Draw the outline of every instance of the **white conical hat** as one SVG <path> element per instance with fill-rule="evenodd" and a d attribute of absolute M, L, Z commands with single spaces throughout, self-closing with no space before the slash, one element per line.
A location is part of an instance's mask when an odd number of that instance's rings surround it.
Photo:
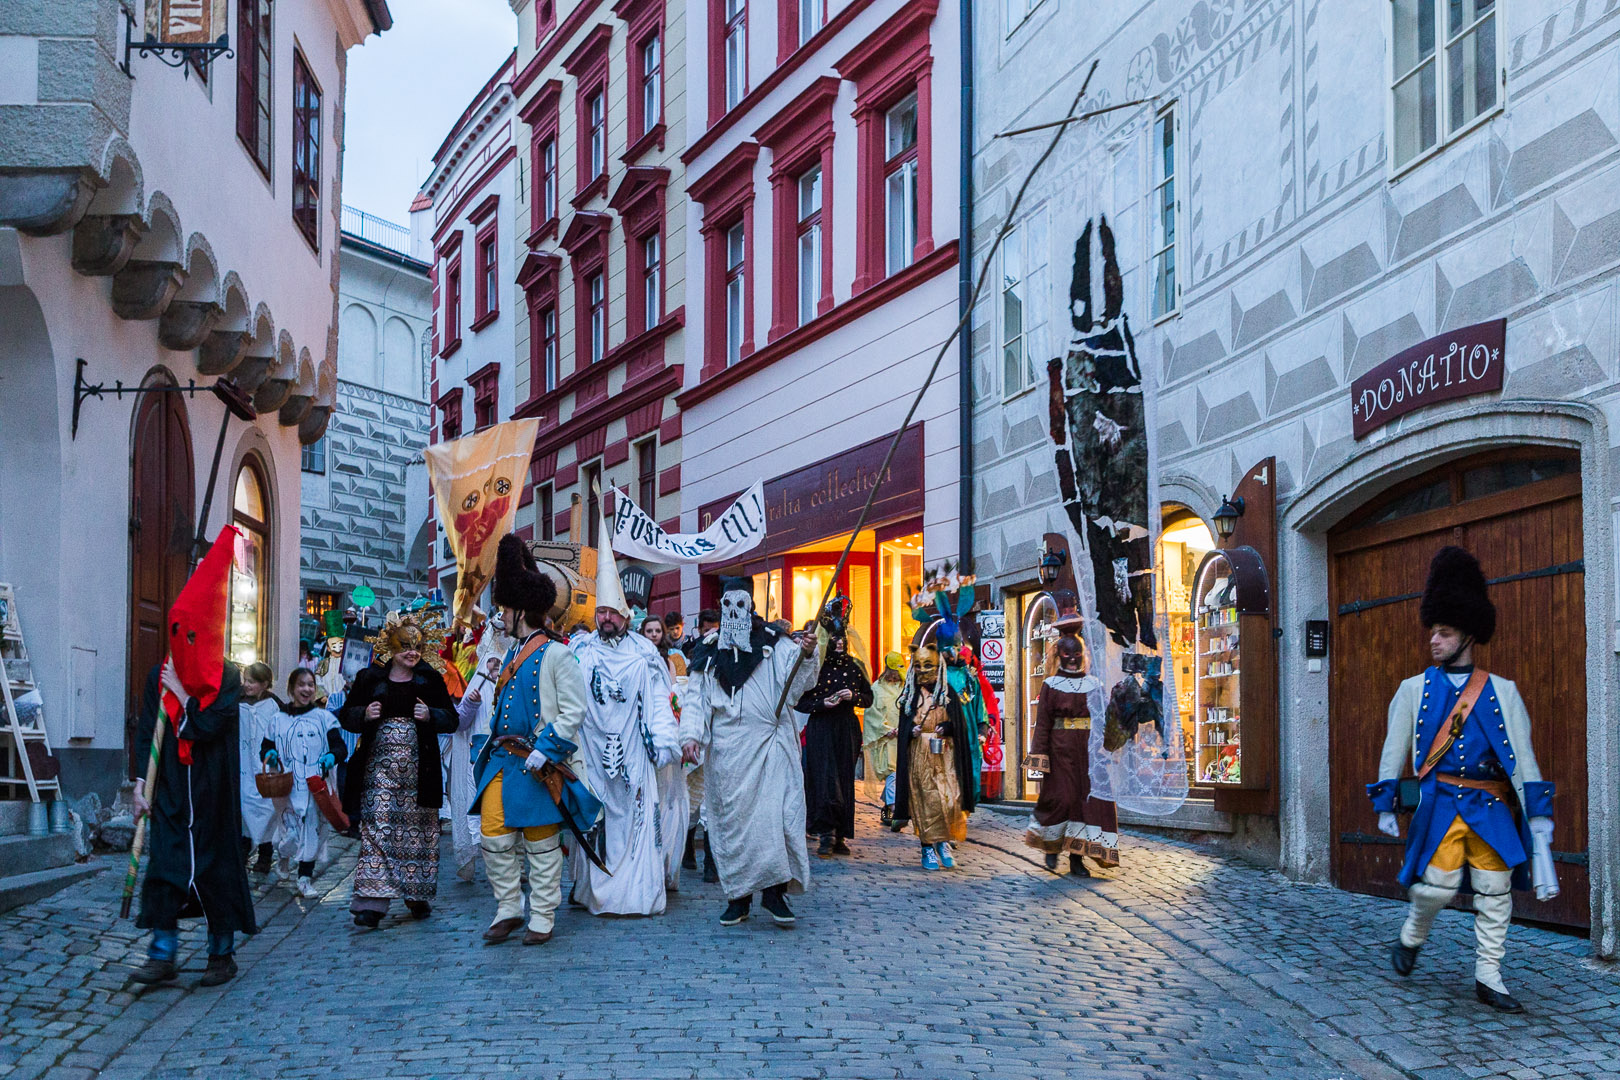
<path fill-rule="evenodd" d="M 612 531 L 610 522 L 604 515 L 600 524 L 601 543 L 597 551 L 596 606 L 612 608 L 627 618 L 632 614 L 623 590 L 618 568 L 611 546 Z"/>

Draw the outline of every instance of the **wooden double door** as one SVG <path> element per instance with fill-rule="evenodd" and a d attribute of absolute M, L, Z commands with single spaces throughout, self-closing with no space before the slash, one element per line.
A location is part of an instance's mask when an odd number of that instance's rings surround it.
<path fill-rule="evenodd" d="M 1473 552 L 1481 562 L 1499 618 L 1492 643 L 1474 650 L 1477 663 L 1517 684 L 1531 717 L 1533 746 L 1544 778 L 1556 782 L 1553 847 L 1562 893 L 1547 903 L 1517 892 L 1515 915 L 1573 927 L 1588 927 L 1586 645 L 1582 512 L 1578 457 L 1544 448 L 1520 448 L 1457 461 L 1382 494 L 1329 533 L 1331 611 L 1330 748 L 1334 875 L 1339 887 L 1393 898 L 1405 895 L 1395 879 L 1404 858 L 1404 843 L 1380 835 L 1364 786 L 1376 779 L 1389 701 L 1399 683 L 1430 664 L 1427 637 L 1418 613 L 1430 559 L 1441 546 L 1455 543 Z"/>

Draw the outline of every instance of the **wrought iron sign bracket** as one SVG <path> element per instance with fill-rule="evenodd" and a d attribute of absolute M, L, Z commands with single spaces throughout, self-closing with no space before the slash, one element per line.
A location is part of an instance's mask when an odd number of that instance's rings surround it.
<path fill-rule="evenodd" d="M 87 362 L 84 358 L 78 358 L 76 366 L 71 427 L 71 437 L 76 438 L 83 401 L 89 398 L 101 398 L 108 395 L 121 399 L 124 394 L 137 395 L 152 393 L 179 393 L 194 397 L 197 392 L 211 392 L 225 404 L 228 412 L 250 422 L 256 419 L 256 413 L 246 395 L 230 379 L 222 378 L 211 385 L 199 385 L 192 379 L 184 386 L 125 386 L 120 379 L 110 387 L 103 383 L 90 384 L 83 375 Z"/>
<path fill-rule="evenodd" d="M 184 69 L 189 61 L 195 61 L 204 75 L 213 61 L 223 56 L 234 57 L 235 53 L 230 45 L 228 33 L 222 34 L 213 42 L 190 43 L 161 42 L 148 32 L 143 39 L 137 39 L 133 13 L 127 6 L 125 12 L 126 30 L 124 56 L 121 67 L 126 76 L 133 77 L 131 62 L 132 55 L 155 58 L 171 68 Z"/>

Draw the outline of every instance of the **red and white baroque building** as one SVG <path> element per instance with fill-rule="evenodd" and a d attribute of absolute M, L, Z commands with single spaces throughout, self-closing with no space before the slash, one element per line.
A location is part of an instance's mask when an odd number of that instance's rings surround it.
<path fill-rule="evenodd" d="M 670 529 L 678 527 L 682 481 L 682 422 L 676 406 L 685 364 L 687 210 L 681 153 L 685 142 L 685 8 L 658 0 L 514 0 L 519 36 L 514 79 L 520 141 L 515 282 L 522 295 L 516 306 L 513 418 L 536 417 L 540 423 L 529 480 L 517 516 L 518 533 L 537 540 L 566 539 L 577 511 L 585 542 L 598 542 L 601 495 L 616 485 Z M 654 569 L 650 608 L 661 613 L 678 602 L 679 576 L 667 567 Z"/>
<path fill-rule="evenodd" d="M 691 138 L 682 156 L 687 168 L 687 225 L 699 248 L 686 287 L 690 341 L 683 393 L 682 525 L 696 530 L 758 478 L 766 482 L 768 539 L 735 566 L 686 567 L 682 583 L 685 610 L 714 606 L 721 573 L 752 575 L 761 612 L 799 624 L 809 619 L 915 393 L 958 319 L 960 15 L 954 0 L 701 0 L 686 49 L 689 68 L 705 74 L 690 83 Z M 930 566 L 958 554 L 959 455 L 957 362 L 952 351 L 908 428 L 839 586 L 854 602 L 853 623 L 875 654 L 904 646 L 913 628 L 905 602 L 920 582 L 924 554 Z"/>
<path fill-rule="evenodd" d="M 434 155 L 433 168 L 411 205 L 412 229 L 418 247 L 431 255 L 430 285 L 433 315 L 428 397 L 432 408 L 431 443 L 449 441 L 510 418 L 521 394 L 513 361 L 520 317 L 512 268 L 523 249 L 518 227 L 517 195 L 523 139 L 514 104 L 515 54 L 506 59 L 467 106 Z M 439 530 L 430 562 L 429 583 L 450 593 L 456 571 L 455 563 Z M 428 515 L 435 513 L 430 495 Z"/>

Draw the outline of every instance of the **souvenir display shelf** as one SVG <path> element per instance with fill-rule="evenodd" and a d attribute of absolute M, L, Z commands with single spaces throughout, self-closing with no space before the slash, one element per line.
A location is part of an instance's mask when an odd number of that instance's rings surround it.
<path fill-rule="evenodd" d="M 1194 783 L 1237 786 L 1242 784 L 1242 646 L 1235 577 L 1228 559 L 1215 554 L 1203 564 L 1195 584 L 1194 609 L 1196 628 L 1195 705 L 1194 709 L 1196 753 Z"/>

